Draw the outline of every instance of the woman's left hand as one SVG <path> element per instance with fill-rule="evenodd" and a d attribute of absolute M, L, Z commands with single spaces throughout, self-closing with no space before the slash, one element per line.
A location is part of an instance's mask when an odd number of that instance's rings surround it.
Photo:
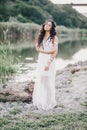
<path fill-rule="evenodd" d="M 47 71 L 49 70 L 50 66 L 50 64 L 47 64 L 47 66 L 45 66 L 44 70 Z"/>
<path fill-rule="evenodd" d="M 49 70 L 49 66 L 45 66 L 44 70 L 47 71 Z"/>

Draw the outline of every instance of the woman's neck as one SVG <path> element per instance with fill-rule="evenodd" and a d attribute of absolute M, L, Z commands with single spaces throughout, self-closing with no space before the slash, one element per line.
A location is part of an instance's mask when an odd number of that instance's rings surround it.
<path fill-rule="evenodd" d="M 45 36 L 46 37 L 50 36 L 50 32 L 46 31 Z"/>

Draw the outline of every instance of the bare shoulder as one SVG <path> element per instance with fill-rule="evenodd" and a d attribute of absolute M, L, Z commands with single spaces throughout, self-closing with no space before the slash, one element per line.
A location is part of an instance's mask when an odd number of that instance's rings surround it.
<path fill-rule="evenodd" d="M 54 42 L 52 43 L 57 44 L 58 44 L 58 37 L 56 35 L 54 38 Z"/>
<path fill-rule="evenodd" d="M 54 40 L 57 40 L 58 42 L 58 37 L 56 36 L 55 35 Z"/>

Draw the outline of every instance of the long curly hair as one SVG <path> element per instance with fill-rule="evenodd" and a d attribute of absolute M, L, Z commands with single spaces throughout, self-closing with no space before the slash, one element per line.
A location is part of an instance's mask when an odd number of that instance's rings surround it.
<path fill-rule="evenodd" d="M 50 38 L 53 40 L 56 35 L 56 29 L 55 31 L 56 25 L 56 23 L 51 19 L 46 20 L 45 22 L 41 27 L 41 29 L 40 29 L 38 34 L 36 40 L 38 44 L 39 47 L 40 45 L 41 44 L 43 39 L 45 35 L 45 32 L 44 27 L 47 22 L 51 22 L 52 24 L 52 26 L 50 32 Z"/>

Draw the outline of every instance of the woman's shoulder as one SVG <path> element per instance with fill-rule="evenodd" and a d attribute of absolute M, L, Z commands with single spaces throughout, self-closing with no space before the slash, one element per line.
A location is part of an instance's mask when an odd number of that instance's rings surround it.
<path fill-rule="evenodd" d="M 53 39 L 53 44 L 58 44 L 58 37 L 55 35 Z"/>
<path fill-rule="evenodd" d="M 56 34 L 54 37 L 54 40 L 58 40 L 58 38 Z"/>

